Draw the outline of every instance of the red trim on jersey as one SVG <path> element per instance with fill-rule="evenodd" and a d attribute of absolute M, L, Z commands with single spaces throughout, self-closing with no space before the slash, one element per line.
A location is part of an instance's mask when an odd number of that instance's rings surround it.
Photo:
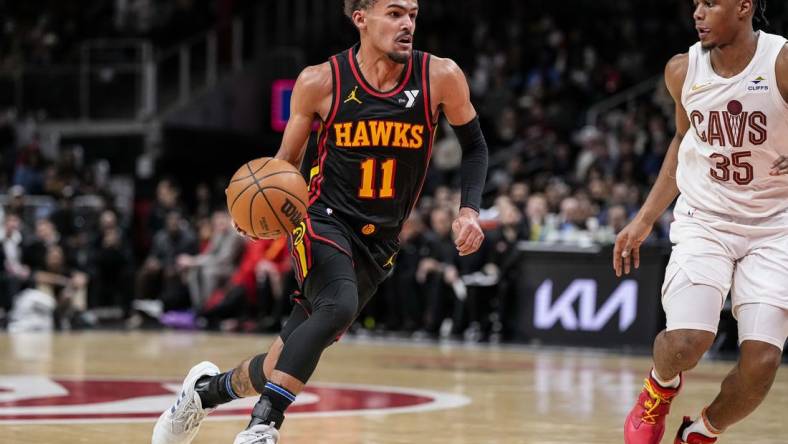
<path fill-rule="evenodd" d="M 328 151 L 326 145 L 327 136 L 329 129 L 325 128 L 318 144 L 318 162 L 319 172 L 314 181 L 314 186 L 311 190 L 312 194 L 310 197 L 309 205 L 311 206 L 318 198 L 321 192 L 322 184 L 324 177 L 324 166 Z"/>
<path fill-rule="evenodd" d="M 407 218 L 412 211 L 419 199 L 426 178 L 431 157 L 431 153 L 436 133 L 437 132 L 432 132 L 429 138 L 427 155 L 425 163 L 424 172 L 417 192 L 414 199 L 411 207 L 406 216 Z"/>
<path fill-rule="evenodd" d="M 318 162 L 319 170 L 318 174 L 314 179 L 309 182 L 315 186 L 310 186 L 310 196 L 309 205 L 313 204 L 320 195 L 322 184 L 324 177 L 324 164 L 327 153 L 326 144 L 327 137 L 339 108 L 341 89 L 341 79 L 339 66 L 336 56 L 331 56 L 331 64 L 334 82 L 333 84 L 332 103 L 332 108 L 328 118 L 323 124 L 323 130 L 318 141 Z"/>
<path fill-rule="evenodd" d="M 309 235 L 316 240 L 327 244 L 331 246 L 348 255 L 352 260 L 352 254 L 332 240 L 316 234 L 311 224 L 311 220 L 306 218 L 306 224 Z"/>
<path fill-rule="evenodd" d="M 311 315 L 311 311 L 307 306 L 307 302 L 304 297 L 298 296 L 300 297 L 295 297 L 293 298 L 293 302 L 299 305 L 303 310 L 307 316 L 308 317 L 312 316 Z"/>
<path fill-rule="evenodd" d="M 331 64 L 334 77 L 332 109 L 326 122 L 326 126 L 328 129 L 333 122 L 338 110 L 341 97 L 340 98 L 341 90 L 341 81 L 340 70 L 338 62 L 336 56 L 331 56 Z"/>
<path fill-rule="evenodd" d="M 303 280 L 303 270 L 301 269 L 300 262 L 295 246 L 292 242 L 291 244 L 292 246 L 290 250 L 291 261 L 295 272 L 295 276 L 299 284 L 302 284 Z"/>
<path fill-rule="evenodd" d="M 422 84 L 424 97 L 425 115 L 426 120 L 428 129 L 430 132 L 434 130 L 434 125 L 431 108 L 430 86 L 428 82 L 428 70 L 427 68 L 430 55 L 427 53 L 423 53 L 422 68 Z"/>
<path fill-rule="evenodd" d="M 306 254 L 307 270 L 311 269 L 313 264 L 312 245 L 311 240 L 308 235 L 303 237 L 304 241 L 305 250 Z"/>
<path fill-rule="evenodd" d="M 399 85 L 389 92 L 380 92 L 375 90 L 366 80 L 360 73 L 358 68 L 356 66 L 356 61 L 354 53 L 354 48 L 351 47 L 348 51 L 349 63 L 353 74 L 358 82 L 367 93 L 375 97 L 384 98 L 388 98 L 400 93 L 409 81 L 411 75 L 413 62 L 413 56 L 411 56 L 408 62 L 407 71 L 405 76 L 402 80 Z"/>

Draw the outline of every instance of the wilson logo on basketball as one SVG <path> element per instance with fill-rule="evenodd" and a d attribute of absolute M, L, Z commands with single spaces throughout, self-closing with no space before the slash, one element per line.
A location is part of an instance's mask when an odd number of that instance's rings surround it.
<path fill-rule="evenodd" d="M 298 226 L 303 218 L 302 214 L 295 205 L 290 199 L 286 199 L 281 208 L 282 214 L 291 222 L 292 226 Z"/>
<path fill-rule="evenodd" d="M 696 110 L 691 112 L 690 119 L 697 136 L 700 140 L 713 146 L 738 148 L 743 146 L 746 134 L 748 142 L 753 145 L 760 145 L 767 141 L 767 117 L 762 111 L 745 111 L 740 101 L 732 100 L 728 104 L 725 111 L 710 111 L 708 115 Z"/>
<path fill-rule="evenodd" d="M 264 236 L 277 235 L 279 230 L 271 230 L 267 220 L 263 217 L 262 216 L 259 220 L 259 224 L 261 228 L 261 231 L 255 233 Z"/>
<path fill-rule="evenodd" d="M 108 379 L 87 380 L 77 379 L 53 379 L 41 376 L 21 376 L 5 375 L 0 377 L 0 423 L 105 422 L 154 422 L 161 412 L 170 407 L 181 388 L 181 382 L 168 383 L 157 381 Z M 445 393 L 421 390 L 357 385 L 353 384 L 310 384 L 298 397 L 288 412 L 289 416 L 328 416 L 385 413 L 414 412 L 460 407 L 470 402 L 466 397 Z M 234 401 L 221 407 L 211 415 L 210 419 L 247 419 L 257 398 L 252 397 Z"/>

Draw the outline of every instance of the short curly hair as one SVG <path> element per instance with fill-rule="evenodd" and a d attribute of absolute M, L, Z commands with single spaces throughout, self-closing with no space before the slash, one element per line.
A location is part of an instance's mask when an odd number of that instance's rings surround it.
<path fill-rule="evenodd" d="M 352 14 L 357 10 L 365 10 L 373 6 L 378 0 L 344 0 L 344 12 L 346 16 L 352 20 Z"/>

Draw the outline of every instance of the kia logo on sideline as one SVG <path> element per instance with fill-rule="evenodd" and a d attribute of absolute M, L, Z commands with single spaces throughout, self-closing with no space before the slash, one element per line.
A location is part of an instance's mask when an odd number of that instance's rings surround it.
<path fill-rule="evenodd" d="M 562 328 L 569 331 L 601 331 L 618 311 L 619 315 L 618 330 L 623 333 L 634 323 L 637 315 L 638 283 L 634 280 L 624 280 L 619 285 L 601 306 L 597 310 L 597 281 L 590 279 L 576 279 L 553 301 L 553 283 L 552 279 L 546 279 L 535 291 L 534 326 L 538 329 L 545 330 L 552 329 L 559 321 Z M 575 310 L 575 302 L 579 300 L 578 308 Z"/>

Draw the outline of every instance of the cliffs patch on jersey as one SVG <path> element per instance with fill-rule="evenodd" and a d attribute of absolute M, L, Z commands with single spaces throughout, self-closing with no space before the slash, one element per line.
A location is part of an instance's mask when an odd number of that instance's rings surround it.
<path fill-rule="evenodd" d="M 726 110 L 710 111 L 706 114 L 697 110 L 690 112 L 690 120 L 700 140 L 714 146 L 715 144 L 720 147 L 742 147 L 745 140 L 744 137 L 746 132 L 748 142 L 753 145 L 760 145 L 767 141 L 767 115 L 761 111 L 748 111 L 743 109 L 743 105 L 737 100 L 732 100 L 726 105 Z"/>
<path fill-rule="evenodd" d="M 373 120 L 362 120 L 360 121 L 333 123 L 333 130 L 337 147 L 346 148 L 381 147 L 388 147 L 410 149 L 421 149 L 424 145 L 424 125 L 393 121 Z"/>

